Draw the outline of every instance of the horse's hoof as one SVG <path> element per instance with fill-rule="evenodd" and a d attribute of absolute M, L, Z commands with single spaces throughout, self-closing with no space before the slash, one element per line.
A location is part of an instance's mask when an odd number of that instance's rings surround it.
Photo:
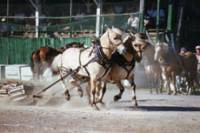
<path fill-rule="evenodd" d="M 41 95 L 33 95 L 33 99 L 34 98 L 42 99 L 44 97 Z"/>
<path fill-rule="evenodd" d="M 138 105 L 137 101 L 132 101 L 133 104 L 136 108 Z"/>
<path fill-rule="evenodd" d="M 91 103 L 92 108 L 94 108 L 96 110 L 100 110 L 98 106 L 97 105 L 93 103 L 92 105 Z"/>
<path fill-rule="evenodd" d="M 172 93 L 169 91 L 167 91 L 167 94 L 170 95 Z"/>
<path fill-rule="evenodd" d="M 158 90 L 156 90 L 156 94 L 159 94 Z"/>
<path fill-rule="evenodd" d="M 102 101 L 98 98 L 96 98 L 95 101 L 96 103 L 100 103 L 98 102 Z"/>
<path fill-rule="evenodd" d="M 83 97 L 83 91 L 79 91 L 80 98 L 81 97 Z"/>
<path fill-rule="evenodd" d="M 174 92 L 173 95 L 177 95 L 177 92 Z"/>
<path fill-rule="evenodd" d="M 101 100 L 99 100 L 98 103 L 102 103 L 100 104 L 105 105 L 105 103 Z"/>
<path fill-rule="evenodd" d="M 135 96 L 134 98 L 133 96 L 132 101 L 132 102 L 134 106 L 138 106 L 138 104 Z"/>
<path fill-rule="evenodd" d="M 100 93 L 98 92 L 96 92 L 97 96 L 100 96 Z"/>
<path fill-rule="evenodd" d="M 115 102 L 119 100 L 120 98 L 121 100 L 121 97 L 117 95 L 115 97 L 114 95 L 114 100 Z"/>

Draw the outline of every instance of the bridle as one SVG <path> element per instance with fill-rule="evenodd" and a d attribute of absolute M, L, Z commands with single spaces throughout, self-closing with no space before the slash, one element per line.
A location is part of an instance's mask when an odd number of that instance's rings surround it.
<path fill-rule="evenodd" d="M 122 44 L 121 38 L 120 41 L 118 44 L 114 44 L 112 40 L 110 39 L 110 35 L 108 31 L 107 35 L 109 40 L 109 44 L 111 44 L 113 48 L 114 47 L 118 47 L 121 43 Z M 119 36 L 118 34 L 117 36 Z"/>

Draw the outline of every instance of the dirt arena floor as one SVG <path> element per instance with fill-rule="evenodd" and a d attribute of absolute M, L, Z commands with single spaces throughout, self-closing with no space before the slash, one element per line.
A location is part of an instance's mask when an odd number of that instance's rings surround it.
<path fill-rule="evenodd" d="M 11 102 L 5 97 L 0 97 L 0 133 L 200 133 L 200 95 L 194 95 L 188 96 L 180 94 L 176 96 L 172 95 L 167 95 L 166 93 L 160 94 L 155 94 L 157 93 L 150 94 L 149 90 L 137 88 L 138 107 L 134 107 L 131 102 L 131 89 L 126 89 L 121 100 L 117 102 L 113 102 L 113 96 L 119 91 L 113 87 L 109 87 L 104 99 L 105 105 L 98 104 L 100 110 L 98 111 L 90 107 L 86 95 L 82 98 L 80 98 L 76 90 L 70 90 L 72 97 L 70 101 L 66 101 L 63 95 L 63 91 L 60 86 L 56 86 L 52 89 L 49 89 L 45 94 L 43 99 L 34 100 L 34 104 L 31 96 L 22 102 Z"/>

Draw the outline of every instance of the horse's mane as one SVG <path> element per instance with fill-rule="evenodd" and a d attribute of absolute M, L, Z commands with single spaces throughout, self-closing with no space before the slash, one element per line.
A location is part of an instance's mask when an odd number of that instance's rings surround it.
<path fill-rule="evenodd" d="M 124 58 L 125 57 L 117 52 L 116 52 L 112 55 L 111 59 L 112 63 L 117 64 L 120 66 L 126 66 L 126 62 L 129 62 Z"/>
<path fill-rule="evenodd" d="M 126 47 L 127 52 L 129 52 L 133 54 L 136 54 L 136 52 L 132 46 L 132 38 L 128 37 L 124 43 L 125 49 Z"/>
<path fill-rule="evenodd" d="M 135 63 L 135 59 L 133 58 L 133 60 L 129 61 L 126 60 L 125 57 L 117 52 L 116 52 L 112 55 L 111 59 L 113 64 L 114 63 L 117 64 L 121 66 L 128 66 L 126 65 L 131 63 L 133 63 L 131 64 Z M 129 52 L 129 53 L 133 54 L 134 57 L 134 54 L 136 54 L 136 52 L 132 46 L 131 43 L 132 45 L 132 38 L 128 37 L 124 43 L 124 45 L 126 48 L 127 52 Z"/>

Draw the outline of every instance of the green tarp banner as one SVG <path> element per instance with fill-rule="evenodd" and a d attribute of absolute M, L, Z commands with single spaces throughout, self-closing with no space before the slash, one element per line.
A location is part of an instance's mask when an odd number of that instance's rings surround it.
<path fill-rule="evenodd" d="M 47 46 L 49 45 L 54 48 L 59 48 L 64 46 L 65 44 L 73 42 L 79 42 L 83 43 L 87 46 L 89 46 L 91 45 L 90 41 L 91 43 L 92 38 L 65 38 L 61 39 L 57 38 L 0 38 L 0 64 L 30 64 L 30 58 L 33 51 L 41 47 L 42 46 Z"/>

